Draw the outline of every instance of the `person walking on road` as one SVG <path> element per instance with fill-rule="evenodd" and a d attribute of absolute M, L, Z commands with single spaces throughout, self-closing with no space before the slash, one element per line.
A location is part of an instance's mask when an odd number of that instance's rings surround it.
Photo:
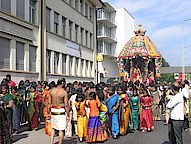
<path fill-rule="evenodd" d="M 54 140 L 55 130 L 58 130 L 59 132 L 59 137 L 58 135 L 59 140 L 58 144 L 62 144 L 62 141 L 64 136 L 63 132 L 66 128 L 66 125 L 69 121 L 69 105 L 67 92 L 65 91 L 63 87 L 65 86 L 65 79 L 63 78 L 64 79 L 59 79 L 57 83 L 57 87 L 53 88 L 49 91 L 49 109 L 51 106 L 51 113 L 52 117 L 51 118 L 52 124 L 52 128 L 50 142 L 52 144 L 54 143 Z M 65 113 L 66 111 L 66 115 Z"/>
<path fill-rule="evenodd" d="M 169 133 L 169 139 L 171 144 L 183 144 L 183 139 L 182 135 L 184 119 L 184 102 L 182 93 L 179 92 L 180 87 L 179 86 L 174 84 L 173 87 L 174 96 L 171 98 L 166 107 L 170 109 L 171 110 L 169 124 L 168 123 Z"/>

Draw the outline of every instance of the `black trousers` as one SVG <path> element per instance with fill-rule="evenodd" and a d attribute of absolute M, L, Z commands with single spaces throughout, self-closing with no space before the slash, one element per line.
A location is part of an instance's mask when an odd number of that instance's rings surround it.
<path fill-rule="evenodd" d="M 168 134 L 169 138 L 171 144 L 183 144 L 183 139 L 182 134 L 183 130 L 184 120 L 174 120 L 170 119 L 169 122 L 168 126 L 169 132 Z"/>

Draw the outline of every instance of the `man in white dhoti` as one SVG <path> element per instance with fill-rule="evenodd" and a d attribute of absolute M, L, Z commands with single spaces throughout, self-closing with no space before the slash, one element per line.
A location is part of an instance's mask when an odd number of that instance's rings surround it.
<path fill-rule="evenodd" d="M 52 144 L 54 143 L 54 140 L 55 130 L 59 130 L 59 134 L 58 138 L 59 138 L 58 144 L 62 144 L 63 136 L 64 138 L 63 130 L 67 129 L 66 128 L 66 124 L 69 120 L 69 108 L 67 92 L 64 89 L 65 84 L 65 80 L 64 78 L 57 80 L 57 86 L 56 88 L 52 88 L 49 92 L 49 111 L 51 108 L 51 113 L 52 117 L 51 122 L 52 120 L 52 128 L 50 142 Z"/>

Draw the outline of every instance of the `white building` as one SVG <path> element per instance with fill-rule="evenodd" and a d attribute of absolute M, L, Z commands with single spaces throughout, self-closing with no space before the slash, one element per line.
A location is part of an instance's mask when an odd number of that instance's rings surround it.
<path fill-rule="evenodd" d="M 102 7 L 103 3 L 99 0 L 0 0 L 0 81 L 8 73 L 12 75 L 12 79 L 17 82 L 21 80 L 47 80 L 49 81 L 56 80 L 61 77 L 65 77 L 68 83 L 76 80 L 83 81 L 94 81 L 96 78 L 96 63 L 95 59 L 96 55 L 96 8 Z"/>
<path fill-rule="evenodd" d="M 134 19 L 129 13 L 129 12 L 124 9 L 114 9 L 109 3 L 105 2 L 104 3 L 105 7 L 101 8 L 97 10 L 97 50 L 98 54 L 103 55 L 103 60 L 102 62 L 98 62 L 98 67 L 99 77 L 101 76 L 100 82 L 101 81 L 106 81 L 111 78 L 114 78 L 119 75 L 118 67 L 117 62 L 117 57 L 127 41 L 133 36 L 134 36 Z"/>
<path fill-rule="evenodd" d="M 133 16 L 124 8 L 119 8 L 121 9 L 116 9 L 117 13 L 116 11 L 116 15 L 117 28 L 116 32 L 117 38 L 116 55 L 118 57 L 121 51 L 125 45 L 134 35 L 135 25 L 135 21 Z"/>

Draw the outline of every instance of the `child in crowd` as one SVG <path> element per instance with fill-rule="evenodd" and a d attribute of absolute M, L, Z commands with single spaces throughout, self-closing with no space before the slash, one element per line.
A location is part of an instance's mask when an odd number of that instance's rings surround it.
<path fill-rule="evenodd" d="M 86 97 L 82 94 L 77 94 L 76 101 L 74 104 L 76 108 L 77 112 L 77 128 L 79 141 L 82 142 L 85 138 L 86 137 L 87 123 L 88 120 L 87 119 L 85 107 L 85 102 L 87 102 L 83 99 Z"/>

